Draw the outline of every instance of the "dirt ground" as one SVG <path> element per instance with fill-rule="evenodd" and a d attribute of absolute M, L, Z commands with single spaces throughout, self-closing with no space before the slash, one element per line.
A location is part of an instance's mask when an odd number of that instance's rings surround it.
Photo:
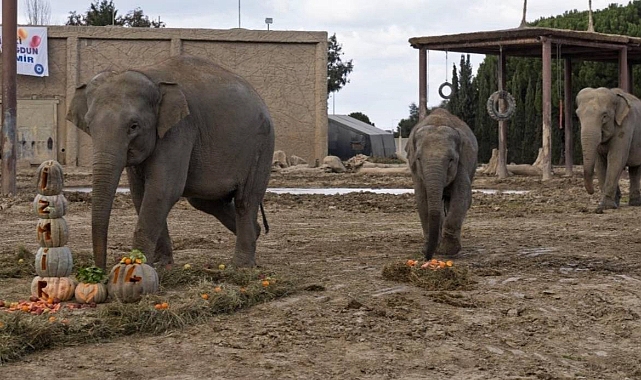
<path fill-rule="evenodd" d="M 463 250 L 454 265 L 467 267 L 477 283 L 472 291 L 429 292 L 410 285 L 384 280 L 380 272 L 387 263 L 418 257 L 423 238 L 412 195 L 383 195 L 367 193 L 340 195 L 267 195 L 265 205 L 272 232 L 259 238 L 259 265 L 299 281 L 301 289 L 291 296 L 229 315 L 220 315 L 208 323 L 158 336 L 130 336 L 108 342 L 40 351 L 0 369 L 3 378 L 143 379 L 641 379 L 641 237 L 638 208 L 626 206 L 595 215 L 598 196 L 585 193 L 579 173 L 568 179 L 559 168 L 553 180 L 544 182 L 534 177 L 514 177 L 504 180 L 479 174 L 474 182 L 474 189 L 527 190 L 527 194 L 485 194 L 477 191 L 463 230 Z M 229 263 L 235 239 L 218 222 L 181 201 L 170 214 L 169 225 L 175 248 L 176 265 L 188 264 L 192 255 L 208 255 Z M 0 254 L 13 254 L 22 245 L 35 253 L 35 219 L 29 208 L 36 190 L 29 170 L 19 175 L 20 196 L 0 199 Z M 293 172 L 273 174 L 270 187 L 348 187 L 411 188 L 409 175 L 376 175 Z M 128 195 L 119 195 L 113 212 L 109 248 L 113 258 L 128 250 L 136 217 Z M 90 250 L 90 207 L 85 197 L 69 192 L 70 208 L 66 217 L 71 233 L 70 248 L 75 252 Z M 25 280 L 0 279 L 0 299 L 17 292 L 29 293 Z M 91 176 L 79 171 L 66 174 L 66 186 L 89 185 Z M 627 201 L 627 182 L 623 181 L 624 201 Z"/>

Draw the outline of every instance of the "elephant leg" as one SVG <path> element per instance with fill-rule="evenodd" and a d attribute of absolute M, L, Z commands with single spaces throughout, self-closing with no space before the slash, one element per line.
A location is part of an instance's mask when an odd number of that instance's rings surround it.
<path fill-rule="evenodd" d="M 455 188 L 449 202 L 450 206 L 447 211 L 447 215 L 444 222 L 442 234 L 442 238 L 437 251 L 444 256 L 454 256 L 458 254 L 461 248 L 461 231 L 463 222 L 471 202 L 471 188 L 465 191 L 460 185 Z"/>
<path fill-rule="evenodd" d="M 236 217 L 236 240 L 234 257 L 232 261 L 235 266 L 242 267 L 251 267 L 255 266 L 256 242 L 260 233 L 260 229 L 257 221 L 257 217 L 259 208 L 260 200 L 254 199 L 248 201 L 241 198 L 236 198 L 234 202 Z"/>
<path fill-rule="evenodd" d="M 597 206 L 596 213 L 601 213 L 607 209 L 614 209 L 618 208 L 617 201 L 617 191 L 618 189 L 620 199 L 620 190 L 618 186 L 618 180 L 620 176 L 621 170 L 617 170 L 616 165 L 607 163 L 605 156 L 598 154 L 596 161 L 596 171 L 602 196 L 599 205 Z"/>
<path fill-rule="evenodd" d="M 629 203 L 630 206 L 641 206 L 641 194 L 640 190 L 641 176 L 641 166 L 635 166 L 633 167 L 629 167 L 628 171 L 629 171 L 630 186 Z"/>
<path fill-rule="evenodd" d="M 140 170 L 135 167 L 128 167 L 126 168 L 132 198 L 137 214 L 140 214 L 140 210 L 144 194 L 144 177 Z M 155 253 L 153 257 L 158 258 L 159 263 L 168 265 L 173 264 L 173 244 L 169 235 L 167 223 L 165 222 L 164 226 L 156 244 Z"/>
<path fill-rule="evenodd" d="M 415 198 L 420 221 L 423 232 L 424 239 L 425 241 L 421 250 L 421 255 L 426 256 L 427 251 L 428 247 L 429 225 L 429 221 L 428 214 L 429 210 L 426 191 L 420 180 L 416 179 L 414 182 L 414 186 Z"/>
<path fill-rule="evenodd" d="M 199 198 L 188 198 L 188 202 L 194 207 L 199 210 L 214 216 L 228 229 L 236 235 L 236 218 L 234 202 L 226 200 L 211 200 Z"/>

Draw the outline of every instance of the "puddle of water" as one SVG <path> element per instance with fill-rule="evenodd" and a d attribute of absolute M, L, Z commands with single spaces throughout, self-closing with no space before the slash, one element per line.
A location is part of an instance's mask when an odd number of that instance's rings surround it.
<path fill-rule="evenodd" d="M 394 195 L 411 194 L 415 193 L 413 189 L 396 189 L 362 188 L 268 188 L 267 192 L 278 194 L 284 194 L 303 195 L 307 194 L 312 195 L 342 195 L 350 193 L 367 192 L 378 194 L 389 194 Z M 528 193 L 528 191 L 518 190 L 505 190 L 483 189 L 474 189 L 473 192 L 491 195 L 496 194 L 513 194 L 520 195 Z M 91 192 L 91 187 L 66 187 L 64 191 L 88 193 Z M 116 193 L 128 193 L 130 189 L 123 187 L 119 187 Z"/>

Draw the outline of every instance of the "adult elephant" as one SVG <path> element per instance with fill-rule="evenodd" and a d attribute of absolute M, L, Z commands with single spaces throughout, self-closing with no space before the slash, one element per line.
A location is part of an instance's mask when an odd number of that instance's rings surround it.
<path fill-rule="evenodd" d="M 602 196 L 596 212 L 600 213 L 607 209 L 617 209 L 621 195 L 618 184 L 622 172 L 628 165 L 630 181 L 629 206 L 641 206 L 640 182 L 641 174 L 639 168 L 641 164 L 641 101 L 634 96 L 619 89 L 602 88 L 584 88 L 577 95 L 577 112 L 581 125 L 581 142 L 583 154 L 584 180 L 586 190 L 590 194 L 594 193 L 593 178 L 595 168 Z"/>
<path fill-rule="evenodd" d="M 164 265 L 173 263 L 172 248 L 166 220 L 171 208 L 183 195 L 195 208 L 214 216 L 237 236 L 233 264 L 240 266 L 255 266 L 256 241 L 260 233 L 257 217 L 269 179 L 274 145 L 274 128 L 266 105 L 257 93 L 245 80 L 209 61 L 193 57 L 179 56 L 149 67 L 118 72 L 107 71 L 97 74 L 88 84 L 77 87 L 66 118 L 93 137 L 92 241 L 95 264 L 105 269 L 108 228 L 113 200 L 122 171 L 126 167 L 133 201 L 138 217 L 133 239 L 133 248 L 144 252 L 150 262 Z M 193 226 L 202 230 L 207 235 L 207 227 Z"/>
<path fill-rule="evenodd" d="M 444 109 L 437 108 L 411 130 L 406 147 L 407 156 L 412 174 L 416 200 L 424 236 L 426 240 L 422 252 L 427 260 L 431 259 L 435 252 L 449 256 L 457 255 L 461 248 L 461 227 L 472 200 L 472 183 L 476 169 L 478 149 L 477 140 L 467 124 Z"/>

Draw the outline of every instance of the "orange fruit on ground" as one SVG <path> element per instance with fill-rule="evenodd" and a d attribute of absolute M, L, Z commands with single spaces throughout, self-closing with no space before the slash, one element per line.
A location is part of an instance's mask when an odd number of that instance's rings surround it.
<path fill-rule="evenodd" d="M 222 291 L 222 288 L 220 286 L 216 286 L 214 289 L 215 292 L 218 293 Z"/>
<path fill-rule="evenodd" d="M 206 293 L 202 294 L 201 293 L 201 298 L 205 299 L 203 300 L 207 300 L 209 299 L 209 295 Z"/>
<path fill-rule="evenodd" d="M 270 284 L 271 283 L 267 280 L 263 280 L 262 282 L 262 286 L 264 287 L 268 287 Z"/>
<path fill-rule="evenodd" d="M 169 304 L 167 302 L 163 302 L 161 305 L 162 309 L 167 309 L 169 308 Z"/>
<path fill-rule="evenodd" d="M 50 316 L 48 320 L 50 322 L 54 322 L 56 321 L 56 317 L 54 316 Z"/>
<path fill-rule="evenodd" d="M 162 308 L 162 304 L 155 304 L 154 307 L 156 310 L 161 310 Z"/>
<path fill-rule="evenodd" d="M 451 267 L 453 266 L 453 262 L 450 260 L 449 260 L 445 262 L 446 266 Z"/>
<path fill-rule="evenodd" d="M 131 265 L 132 261 L 130 258 L 126 258 L 125 260 L 125 264 L 129 265 L 130 263 Z"/>

